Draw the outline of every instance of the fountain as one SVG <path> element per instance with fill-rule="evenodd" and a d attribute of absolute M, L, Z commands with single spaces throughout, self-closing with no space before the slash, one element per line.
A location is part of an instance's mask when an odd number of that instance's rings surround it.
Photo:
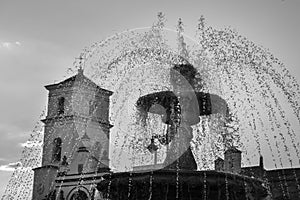
<path fill-rule="evenodd" d="M 167 134 L 158 138 L 159 142 L 166 145 L 170 143 L 165 160 L 163 164 L 164 168 L 160 170 L 137 173 L 116 173 L 105 176 L 105 180 L 99 183 L 97 188 L 109 199 L 137 199 L 141 200 L 146 199 L 204 199 L 221 199 L 225 197 L 228 199 L 262 199 L 267 196 L 267 191 L 262 185 L 261 181 L 254 179 L 246 178 L 242 176 L 223 172 L 209 171 L 197 171 L 197 165 L 190 147 L 190 143 L 193 137 L 192 132 L 192 126 L 200 122 L 199 116 L 217 114 L 223 114 L 227 119 L 229 116 L 227 102 L 217 95 L 194 91 L 194 85 L 196 69 L 186 61 L 180 64 L 176 64 L 170 71 L 171 83 L 173 87 L 174 91 L 165 91 L 153 93 L 140 97 L 137 102 L 137 106 L 140 111 L 153 113 L 161 115 L 163 122 L 168 125 Z M 153 136 L 151 143 L 147 148 L 151 151 L 156 151 L 157 147 L 155 145 Z"/>
<path fill-rule="evenodd" d="M 85 49 L 81 55 L 85 75 L 100 86 L 112 91 L 110 121 L 114 126 L 111 130 L 111 167 L 114 172 L 104 176 L 102 181 L 96 180 L 98 190 L 108 199 L 235 199 L 263 199 L 267 194 L 265 188 L 272 187 L 279 199 L 295 196 L 300 198 L 299 174 L 295 166 L 300 165 L 299 138 L 296 133 L 300 121 L 299 102 L 300 91 L 298 85 L 282 63 L 266 50 L 251 42 L 231 29 L 217 30 L 205 26 L 202 17 L 198 26 L 196 40 L 189 44 L 179 23 L 177 34 L 178 48 L 171 45 L 167 40 L 175 32 L 164 27 L 163 17 L 160 13 L 158 22 L 148 29 L 136 29 L 117 34 L 105 40 L 96 43 Z M 267 168 L 277 169 L 289 167 L 293 170 L 289 174 L 275 171 L 271 172 L 274 179 L 267 179 L 265 170 L 259 179 L 253 178 L 251 173 L 247 176 L 238 173 L 212 169 L 214 159 L 223 155 L 224 151 L 235 145 L 243 152 L 242 166 L 254 166 L 260 155 L 270 155 L 265 157 Z M 21 199 L 29 199 L 32 192 L 26 192 L 27 185 L 32 184 L 32 175 L 31 168 L 37 167 L 41 161 L 42 132 L 38 130 L 32 137 L 33 147 L 25 149 L 22 161 L 23 167 L 15 171 L 5 193 L 9 196 L 16 196 Z M 148 170 L 136 170 L 137 165 L 149 165 Z M 295 192 L 289 191 L 291 179 Z M 95 183 L 88 189 L 95 191 Z M 78 187 L 85 181 L 78 181 Z M 267 181 L 278 181 L 274 184 Z M 127 155 L 129 159 L 123 159 Z"/>
<path fill-rule="evenodd" d="M 149 112 L 161 115 L 164 123 L 169 125 L 166 136 L 159 140 L 162 144 L 167 144 L 173 140 L 168 150 L 164 165 L 169 169 L 177 169 L 196 170 L 197 166 L 190 147 L 190 143 L 193 137 L 191 126 L 200 122 L 199 116 L 215 114 L 222 114 L 228 117 L 228 107 L 226 101 L 220 97 L 212 94 L 194 91 L 194 86 L 196 71 L 192 65 L 186 62 L 188 64 L 179 64 L 174 66 L 170 71 L 171 82 L 174 91 L 163 91 L 150 94 L 140 97 L 137 102 L 138 109 L 142 112 Z"/>

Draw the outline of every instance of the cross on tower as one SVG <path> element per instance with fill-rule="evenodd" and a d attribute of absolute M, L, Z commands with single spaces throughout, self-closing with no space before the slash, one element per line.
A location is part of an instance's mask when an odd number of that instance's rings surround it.
<path fill-rule="evenodd" d="M 78 65 L 79 63 L 78 72 L 79 73 L 83 73 L 83 67 L 85 59 L 83 56 L 83 54 L 79 54 L 81 55 L 77 58 L 74 59 L 79 60 Z"/>

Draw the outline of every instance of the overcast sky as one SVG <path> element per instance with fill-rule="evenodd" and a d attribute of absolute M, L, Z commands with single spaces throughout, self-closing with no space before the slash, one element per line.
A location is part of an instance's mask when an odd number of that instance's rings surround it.
<path fill-rule="evenodd" d="M 66 74 L 67 67 L 71 67 L 75 57 L 79 55 L 83 48 L 103 39 L 115 33 L 132 28 L 151 26 L 156 19 L 158 11 L 163 11 L 167 19 L 166 27 L 175 29 L 178 18 L 182 18 L 185 28 L 185 33 L 193 37 L 198 19 L 202 14 L 206 19 L 207 23 L 215 28 L 233 27 L 241 34 L 250 40 L 267 48 L 288 67 L 289 71 L 294 75 L 299 83 L 300 77 L 299 56 L 300 38 L 300 0 L 225 0 L 165 1 L 161 0 L 135 1 L 103 1 L 97 0 L 93 1 L 57 0 L 46 1 L 36 0 L 17 1 L 11 0 L 0 0 L 0 136 L 0 196 L 12 173 L 9 164 L 17 162 L 21 155 L 22 145 L 29 137 L 29 133 L 33 128 L 46 104 L 47 93 L 43 86 L 52 83 L 56 80 L 61 80 Z"/>

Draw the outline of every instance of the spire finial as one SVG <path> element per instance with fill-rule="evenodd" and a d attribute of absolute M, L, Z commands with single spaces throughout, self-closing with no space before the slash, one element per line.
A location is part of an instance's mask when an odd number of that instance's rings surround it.
<path fill-rule="evenodd" d="M 259 166 L 263 169 L 264 168 L 263 157 L 264 156 L 260 155 L 259 164 Z"/>
<path fill-rule="evenodd" d="M 82 75 L 84 70 L 83 69 L 81 65 L 78 70 L 78 74 L 81 74 Z"/>
<path fill-rule="evenodd" d="M 78 63 L 78 74 L 83 75 L 84 70 L 83 69 L 84 62 L 85 58 L 83 57 L 83 53 L 81 53 L 79 57 L 80 58 L 76 58 L 74 59 L 79 60 Z"/>

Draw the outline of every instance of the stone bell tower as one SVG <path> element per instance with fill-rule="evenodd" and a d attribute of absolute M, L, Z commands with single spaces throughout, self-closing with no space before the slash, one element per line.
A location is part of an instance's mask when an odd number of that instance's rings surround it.
<path fill-rule="evenodd" d="M 42 157 L 42 166 L 34 169 L 33 200 L 40 200 L 44 198 L 52 191 L 55 190 L 55 182 L 63 166 L 65 167 L 64 174 L 75 174 L 91 173 L 107 169 L 109 169 L 109 131 L 112 126 L 109 122 L 109 98 L 112 94 L 112 92 L 101 88 L 85 76 L 81 67 L 77 74 L 59 83 L 45 86 L 49 92 L 48 99 L 48 109 L 46 118 L 42 120 L 45 124 L 44 133 L 44 141 Z M 85 158 L 78 161 L 80 156 Z"/>

